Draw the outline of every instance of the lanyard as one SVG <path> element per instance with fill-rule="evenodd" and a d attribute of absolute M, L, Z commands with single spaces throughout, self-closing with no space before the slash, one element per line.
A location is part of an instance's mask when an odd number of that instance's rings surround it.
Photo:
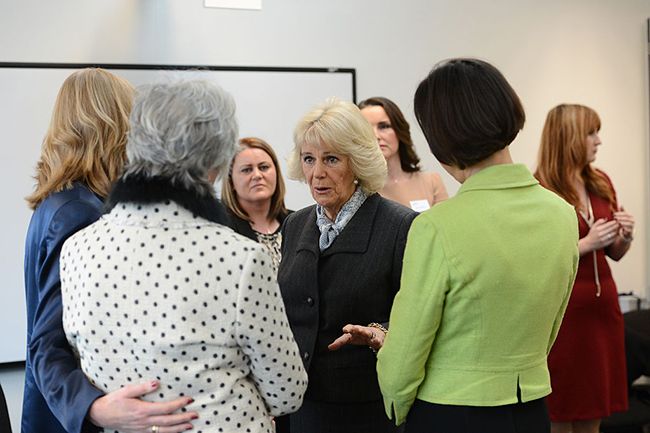
<path fill-rule="evenodd" d="M 589 228 L 591 228 L 595 221 L 595 219 L 589 194 L 587 194 L 588 211 L 586 215 L 584 211 L 580 210 L 579 209 L 579 213 Z M 597 254 L 595 249 L 592 253 L 593 262 L 595 279 L 596 289 L 596 297 L 600 297 L 601 293 L 601 287 L 599 277 L 598 267 L 597 262 Z"/>

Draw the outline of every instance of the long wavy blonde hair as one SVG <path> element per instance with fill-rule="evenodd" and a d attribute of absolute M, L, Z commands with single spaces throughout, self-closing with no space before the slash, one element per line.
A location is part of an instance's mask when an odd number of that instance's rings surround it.
<path fill-rule="evenodd" d="M 107 196 L 112 182 L 119 176 L 126 159 L 125 149 L 129 122 L 129 115 L 133 104 L 134 88 L 125 80 L 100 68 L 89 68 L 75 72 L 65 80 L 58 94 L 49 127 L 43 142 L 40 159 L 37 164 L 35 179 L 37 183 L 34 192 L 25 199 L 33 210 L 50 194 L 69 188 L 76 182 L 82 183 L 102 198 Z"/>
<path fill-rule="evenodd" d="M 600 130 L 601 122 L 597 113 L 591 108 L 576 104 L 562 104 L 555 107 L 548 113 L 542 134 L 537 170 L 535 174 L 541 184 L 562 197 L 577 209 L 581 207 L 579 195 L 574 186 L 574 175 L 578 172 L 588 191 L 597 195 L 608 201 L 613 208 L 615 204 L 614 194 L 606 178 L 588 162 L 586 142 L 588 135 Z"/>

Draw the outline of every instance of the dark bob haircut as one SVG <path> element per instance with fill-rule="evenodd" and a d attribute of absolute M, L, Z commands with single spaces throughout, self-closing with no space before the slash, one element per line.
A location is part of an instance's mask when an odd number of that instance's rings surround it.
<path fill-rule="evenodd" d="M 383 108 L 397 137 L 399 142 L 398 153 L 402 170 L 406 172 L 416 172 L 421 170 L 419 164 L 420 160 L 416 152 L 410 133 L 410 126 L 399 107 L 390 99 L 383 97 L 371 97 L 360 102 L 358 106 L 361 110 L 367 107 L 378 106 Z"/>
<path fill-rule="evenodd" d="M 416 117 L 432 152 L 439 162 L 462 169 L 474 165 L 509 145 L 523 127 L 525 120 L 525 114 L 518 96 L 502 74 L 493 66 L 484 61 L 468 58 L 458 58 L 444 61 L 436 65 L 425 79 L 419 85 L 414 96 L 414 106 Z"/>

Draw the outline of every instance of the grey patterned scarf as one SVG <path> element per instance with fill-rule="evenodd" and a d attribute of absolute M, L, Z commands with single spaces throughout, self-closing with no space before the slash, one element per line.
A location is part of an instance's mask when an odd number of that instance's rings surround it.
<path fill-rule="evenodd" d="M 319 247 L 321 252 L 330 247 L 334 241 L 364 202 L 368 196 L 363 191 L 358 187 L 348 201 L 344 204 L 338 213 L 334 222 L 327 217 L 322 206 L 317 205 L 316 210 L 316 223 L 321 234 L 319 240 Z"/>

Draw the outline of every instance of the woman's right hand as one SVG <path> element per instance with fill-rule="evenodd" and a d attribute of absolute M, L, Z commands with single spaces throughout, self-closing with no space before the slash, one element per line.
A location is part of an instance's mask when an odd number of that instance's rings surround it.
<path fill-rule="evenodd" d="M 132 384 L 107 394 L 99 398 L 92 404 L 88 413 L 89 420 L 94 424 L 100 427 L 118 430 L 129 433 L 152 433 L 152 427 L 157 425 L 159 433 L 179 433 L 193 428 L 190 420 L 198 418 L 198 414 L 194 412 L 188 412 L 174 413 L 194 401 L 188 397 L 183 397 L 167 402 L 142 402 L 141 397 L 158 389 L 159 383 L 155 381 L 139 384 Z"/>
<path fill-rule="evenodd" d="M 348 344 L 355 345 L 362 345 L 367 346 L 375 351 L 379 350 L 383 345 L 386 334 L 378 328 L 366 326 L 348 324 L 343 327 L 343 334 L 327 346 L 330 351 L 337 350 Z"/>
<path fill-rule="evenodd" d="M 608 247 L 610 245 L 615 241 L 620 227 L 618 222 L 615 220 L 608 221 L 601 218 L 594 222 L 586 236 L 579 240 L 580 254 L 584 254 L 588 252 Z"/>

